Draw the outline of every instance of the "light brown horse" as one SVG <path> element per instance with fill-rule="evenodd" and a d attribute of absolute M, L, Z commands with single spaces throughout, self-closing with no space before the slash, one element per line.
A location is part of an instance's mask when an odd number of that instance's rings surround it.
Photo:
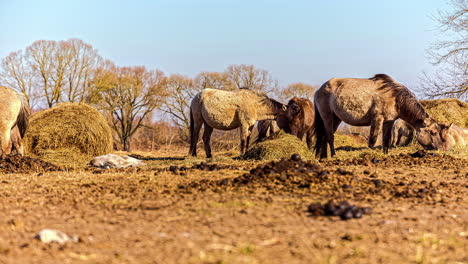
<path fill-rule="evenodd" d="M 190 107 L 190 137 L 191 141 L 189 154 L 193 156 L 197 156 L 197 144 L 201 127 L 204 125 L 203 141 L 207 159 L 212 157 L 211 151 L 210 140 L 213 129 L 226 130 L 230 130 L 240 128 L 240 151 L 242 156 L 250 140 L 250 135 L 254 125 L 259 120 L 274 119 L 279 112 L 284 111 L 285 105 L 270 98 L 263 93 L 246 89 L 241 89 L 234 91 L 228 91 L 206 88 L 195 96 L 192 100 Z"/>
<path fill-rule="evenodd" d="M 379 132 L 383 129 L 383 152 L 388 153 L 392 127 L 395 120 L 401 118 L 413 126 L 418 134 L 417 140 L 425 149 L 438 149 L 442 143 L 440 135 L 441 128 L 428 114 L 412 93 L 404 86 L 398 83 L 385 74 L 378 74 L 369 79 L 345 78 L 337 78 L 331 79 L 322 85 L 320 89 L 316 92 L 314 97 L 315 109 L 314 134 L 316 138 L 315 149 L 316 155 L 322 158 L 327 158 L 327 143 L 330 147 L 332 156 L 335 156 L 334 139 L 334 133 L 342 121 L 353 126 L 371 126 L 368 147 L 374 148 Z"/>
<path fill-rule="evenodd" d="M 453 124 L 447 125 L 443 125 L 442 128 L 441 134 L 443 145 L 442 143 L 444 151 L 445 150 L 449 150 L 456 146 L 460 147 L 465 148 L 468 146 L 468 128 L 463 128 L 452 123 Z"/>
<path fill-rule="evenodd" d="M 3 157 L 11 152 L 12 148 L 11 138 L 12 130 L 16 125 L 20 135 L 18 144 L 22 146 L 21 140 L 25 135 L 28 124 L 30 113 L 30 109 L 29 104 L 25 96 L 7 87 L 0 86 L 0 132 L 1 152 L 1 156 Z"/>

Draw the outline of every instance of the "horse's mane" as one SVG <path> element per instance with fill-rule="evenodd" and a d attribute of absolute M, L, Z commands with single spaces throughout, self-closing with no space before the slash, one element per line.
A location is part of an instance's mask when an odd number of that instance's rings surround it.
<path fill-rule="evenodd" d="M 395 97 L 397 109 L 402 118 L 409 123 L 413 123 L 417 121 L 425 118 L 429 116 L 426 111 L 423 107 L 418 101 L 416 97 L 408 88 L 401 84 L 397 83 L 394 79 L 389 76 L 385 74 L 376 74 L 375 76 L 369 79 L 376 82 L 380 82 L 380 86 L 378 90 L 385 92 L 391 91 L 394 97 Z"/>

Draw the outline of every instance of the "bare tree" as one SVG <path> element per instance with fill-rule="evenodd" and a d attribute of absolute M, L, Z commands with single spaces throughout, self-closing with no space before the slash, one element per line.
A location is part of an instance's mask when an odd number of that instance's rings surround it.
<path fill-rule="evenodd" d="M 231 65 L 227 67 L 226 73 L 228 77 L 228 80 L 234 84 L 237 89 L 244 88 L 266 92 L 270 92 L 276 89 L 278 85 L 277 81 L 275 81 L 267 70 L 260 69 L 256 68 L 252 65 L 240 64 L 242 65 Z"/>
<path fill-rule="evenodd" d="M 100 69 L 94 80 L 95 87 L 99 89 L 101 96 L 100 107 L 106 114 L 111 122 L 111 126 L 116 133 L 119 140 L 124 151 L 131 151 L 130 140 L 137 130 L 143 126 L 143 121 L 154 109 L 160 105 L 165 94 L 164 88 L 165 78 L 164 74 L 160 71 L 149 71 L 144 67 L 120 67 L 107 65 L 107 69 Z"/>
<path fill-rule="evenodd" d="M 316 89 L 316 86 L 300 82 L 296 83 L 289 84 L 286 88 L 284 88 L 281 92 L 281 99 L 287 101 L 292 98 L 295 97 L 307 98 L 312 100 Z"/>
<path fill-rule="evenodd" d="M 92 79 L 98 64 L 103 59 L 98 55 L 97 50 L 92 48 L 92 46 L 78 39 L 71 39 L 66 42 L 66 48 L 70 56 L 70 61 L 68 64 L 66 82 L 63 91 L 62 101 L 73 102 L 91 102 L 92 92 L 90 89 Z"/>
<path fill-rule="evenodd" d="M 464 99 L 468 99 L 468 18 L 468 2 L 465 0 L 451 0 L 452 10 L 445 12 L 440 11 L 436 19 L 440 25 L 440 30 L 448 36 L 449 40 L 442 40 L 435 43 L 428 52 L 432 59 L 432 63 L 438 67 L 432 75 L 424 73 L 421 84 L 421 91 L 425 96 L 430 98 L 449 97 Z"/>
<path fill-rule="evenodd" d="M 192 79 L 188 77 L 178 74 L 172 74 L 168 79 L 166 83 L 166 91 L 168 96 L 161 105 L 159 109 L 164 112 L 168 114 L 176 126 L 182 128 L 182 134 L 180 135 L 183 140 L 188 140 L 188 134 L 190 122 L 190 117 L 189 112 L 190 103 L 193 97 L 204 88 L 200 87 L 196 88 Z"/>
<path fill-rule="evenodd" d="M 35 107 L 39 96 L 38 91 L 34 89 L 34 73 L 26 60 L 24 55 L 22 51 L 20 51 L 11 53 L 1 61 L 0 83 L 4 85 L 14 89 L 24 94 L 27 98 L 31 106 L 31 107 Z"/>
<path fill-rule="evenodd" d="M 205 88 L 209 88 L 225 90 L 233 90 L 237 89 L 237 88 L 232 81 L 228 79 L 228 74 L 223 72 L 201 72 L 195 77 L 193 82 L 195 87 L 200 90 Z"/>
<path fill-rule="evenodd" d="M 71 39 L 66 41 L 52 41 L 40 40 L 27 47 L 23 54 L 23 51 L 13 52 L 3 59 L 1 64 L 0 81 L 25 94 L 28 98 L 32 106 L 37 105 L 40 98 L 47 107 L 52 107 L 61 102 L 89 102 L 93 91 L 90 90 L 91 86 L 91 80 L 98 64 L 102 59 L 91 46 L 78 39 Z"/>

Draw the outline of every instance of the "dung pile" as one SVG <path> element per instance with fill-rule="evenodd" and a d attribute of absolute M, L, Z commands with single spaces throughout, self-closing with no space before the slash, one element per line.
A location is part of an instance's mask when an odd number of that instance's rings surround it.
<path fill-rule="evenodd" d="M 447 98 L 446 99 L 430 100 L 426 100 L 420 101 L 421 103 L 430 115 L 432 117 L 438 122 L 447 124 L 452 123 L 462 127 L 468 127 L 468 103 L 463 102 L 457 99 Z"/>
<path fill-rule="evenodd" d="M 281 130 L 259 142 L 247 150 L 241 158 L 243 159 L 266 160 L 279 159 L 285 157 L 290 157 L 292 154 L 297 153 L 304 157 L 312 158 L 312 152 L 309 151 L 306 143 L 300 140 L 295 136 L 288 134 Z"/>
<path fill-rule="evenodd" d="M 348 220 L 354 218 L 361 218 L 365 214 L 370 214 L 373 210 L 369 207 L 361 207 L 352 205 L 347 201 L 336 202 L 331 200 L 325 204 L 317 203 L 313 203 L 308 206 L 308 212 L 313 216 L 339 216 L 343 220 Z"/>
<path fill-rule="evenodd" d="M 443 197 L 439 190 L 444 185 L 425 182 L 412 181 L 406 182 L 402 182 L 394 180 L 382 180 L 371 176 L 359 176 L 340 168 L 333 170 L 328 170 L 313 162 L 295 158 L 287 159 L 283 158 L 278 161 L 272 161 L 258 166 L 247 173 L 235 178 L 228 178 L 214 181 L 206 180 L 195 181 L 187 185 L 179 185 L 179 189 L 190 193 L 194 191 L 203 191 L 210 190 L 220 192 L 226 189 L 233 188 L 245 188 L 252 189 L 256 191 L 264 191 L 276 193 L 286 192 L 290 194 L 310 195 L 321 199 L 325 198 L 330 199 L 351 199 L 355 200 L 380 199 L 388 200 L 398 198 L 415 198 L 433 201 L 441 201 Z"/>
<path fill-rule="evenodd" d="M 42 161 L 42 160 L 20 155 L 18 154 L 8 155 L 4 158 L 0 160 L 0 173 L 27 173 L 36 172 L 57 171 L 61 171 L 62 168 L 48 162 Z"/>
<path fill-rule="evenodd" d="M 112 132 L 103 116 L 95 109 L 89 105 L 78 103 L 63 103 L 55 107 L 36 113 L 31 117 L 30 124 L 26 137 L 26 144 L 27 152 L 40 156 L 50 156 L 52 152 L 61 153 L 60 155 L 67 156 L 78 153 L 90 156 L 98 156 L 111 152 L 113 147 Z"/>

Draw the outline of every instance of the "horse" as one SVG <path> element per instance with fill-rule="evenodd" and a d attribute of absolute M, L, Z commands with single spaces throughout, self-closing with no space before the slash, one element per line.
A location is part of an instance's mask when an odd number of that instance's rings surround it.
<path fill-rule="evenodd" d="M 395 146 L 393 147 L 402 146 L 406 146 L 410 144 L 413 139 L 415 135 L 415 131 L 413 127 L 403 120 L 399 119 L 394 122 L 391 133 L 391 141 L 390 146 Z"/>
<path fill-rule="evenodd" d="M 305 135 L 307 137 L 306 141 L 310 150 L 312 147 L 312 141 L 313 133 L 312 127 L 314 119 L 314 106 L 310 99 L 294 97 L 288 103 L 286 111 L 280 112 L 274 120 L 262 120 L 257 122 L 258 135 L 256 141 L 256 143 L 262 140 L 266 137 L 269 131 L 270 135 L 282 129 L 286 132 L 295 136 L 302 140 Z"/>
<path fill-rule="evenodd" d="M 407 122 L 416 129 L 418 142 L 426 149 L 438 149 L 442 143 L 440 135 L 441 127 L 429 115 L 414 95 L 403 85 L 398 83 L 388 75 L 382 74 L 377 74 L 373 77 L 368 79 L 348 78 L 333 78 L 324 83 L 315 94 L 314 99 L 315 109 L 314 136 L 316 140 L 314 148 L 317 157 L 324 158 L 328 157 L 327 148 L 327 143 L 331 150 L 331 156 L 335 156 L 334 139 L 334 134 L 342 121 L 353 126 L 371 126 L 368 146 L 373 149 L 379 133 L 383 129 L 383 153 L 388 154 L 392 126 L 395 120 L 400 118 Z"/>
<path fill-rule="evenodd" d="M 270 136 L 280 130 L 279 126 L 275 120 L 259 120 L 257 123 L 257 128 L 258 134 L 256 139 L 253 144 L 260 142 L 261 141 L 269 135 Z"/>
<path fill-rule="evenodd" d="M 11 137 L 12 133 L 16 133 L 14 129 L 18 129 L 20 136 L 14 135 L 15 142 L 15 146 L 21 146 L 20 149 L 15 150 L 22 153 L 22 145 L 21 141 L 25 134 L 28 126 L 30 111 L 30 107 L 27 98 L 22 94 L 18 93 L 12 89 L 0 85 L 0 131 L 1 153 L 1 157 L 10 154 L 12 149 L 12 144 Z"/>
<path fill-rule="evenodd" d="M 464 128 L 457 126 L 452 123 L 449 125 L 443 125 L 441 131 L 442 143 L 444 151 L 445 150 L 449 150 L 456 146 L 465 147 L 468 145 L 468 128 Z"/>
<path fill-rule="evenodd" d="M 216 89 L 205 88 L 202 92 L 198 93 L 192 100 L 190 106 L 190 147 L 189 154 L 193 156 L 197 156 L 197 144 L 201 127 L 204 125 L 203 139 L 206 156 L 208 158 L 212 158 L 210 140 L 213 129 L 226 130 L 230 130 L 240 128 L 240 151 L 241 155 L 245 152 L 250 140 L 250 135 L 255 123 L 259 120 L 274 119 L 280 112 L 285 111 L 286 106 L 263 93 L 247 89 L 241 89 L 234 91 L 228 91 Z"/>

